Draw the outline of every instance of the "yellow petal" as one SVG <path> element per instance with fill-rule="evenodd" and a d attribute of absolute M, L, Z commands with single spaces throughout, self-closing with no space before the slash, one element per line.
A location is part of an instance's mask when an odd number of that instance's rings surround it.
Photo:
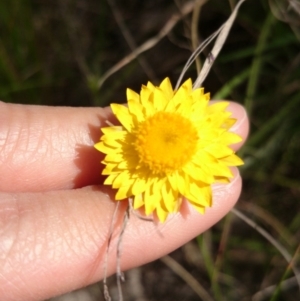
<path fill-rule="evenodd" d="M 239 166 L 244 164 L 243 160 L 238 157 L 237 155 L 233 154 L 229 156 L 221 159 L 222 162 L 229 166 Z"/>
<path fill-rule="evenodd" d="M 178 90 L 180 90 L 180 88 L 182 88 L 186 89 L 186 90 L 189 94 L 192 93 L 192 87 L 193 89 L 192 85 L 193 86 L 191 78 L 190 78 L 186 80 L 181 86 Z"/>
<path fill-rule="evenodd" d="M 102 141 L 97 143 L 94 146 L 97 150 L 105 154 L 107 154 L 113 151 L 114 149 L 115 151 L 115 147 L 111 147 L 107 145 L 103 142 Z"/>
<path fill-rule="evenodd" d="M 187 164 L 183 167 L 183 171 L 187 174 L 192 178 L 196 180 L 201 181 L 204 183 L 208 184 L 212 184 L 214 182 L 214 178 L 210 173 L 206 173 L 201 167 L 202 166 L 198 166 L 194 165 L 191 161 L 191 163 Z"/>
<path fill-rule="evenodd" d="M 131 191 L 132 195 L 139 195 L 145 191 L 147 187 L 147 179 L 145 178 L 137 178 L 133 184 L 131 188 Z"/>
<path fill-rule="evenodd" d="M 143 206 L 144 204 L 144 200 L 142 194 L 138 195 L 135 195 L 134 197 L 133 208 L 136 209 L 137 209 Z"/>
<path fill-rule="evenodd" d="M 191 97 L 187 97 L 184 102 L 180 103 L 177 110 L 175 111 L 181 114 L 187 118 L 189 118 L 192 112 L 192 107 L 193 101 Z"/>
<path fill-rule="evenodd" d="M 151 91 L 152 91 L 156 88 L 155 87 L 149 80 L 147 83 L 147 88 Z"/>
<path fill-rule="evenodd" d="M 168 174 L 167 177 L 168 181 L 170 184 L 173 190 L 178 190 L 177 179 L 176 175 L 174 174 L 176 173 L 170 173 L 172 174 Z"/>
<path fill-rule="evenodd" d="M 231 177 L 233 176 L 231 171 L 230 170 L 225 164 L 220 162 L 212 156 L 206 152 L 205 151 L 201 151 L 194 157 L 193 162 L 202 168 L 205 172 L 215 176 Z"/>
<path fill-rule="evenodd" d="M 128 102 L 130 100 L 131 100 L 135 102 L 139 102 L 139 94 L 138 94 L 132 90 L 128 88 L 127 87 L 126 94 Z"/>
<path fill-rule="evenodd" d="M 194 201 L 196 198 L 196 203 L 204 207 L 211 206 L 212 204 L 212 193 L 211 186 L 209 185 L 204 185 L 201 183 L 194 182 L 190 183 L 190 194 L 191 194 L 195 197 Z"/>
<path fill-rule="evenodd" d="M 152 115 L 155 111 L 153 104 L 153 91 L 148 88 L 149 87 L 143 86 L 141 92 L 140 101 L 142 106 L 143 106 L 145 114 L 144 112 L 145 117 L 146 116 Z"/>
<path fill-rule="evenodd" d="M 208 142 L 215 140 L 219 135 L 219 130 L 217 129 L 206 127 L 209 125 L 205 124 L 199 129 L 200 144 L 202 142 L 204 142 L 207 146 L 208 144 Z"/>
<path fill-rule="evenodd" d="M 222 158 L 231 155 L 233 152 L 233 150 L 227 146 L 226 145 L 214 143 L 215 144 L 211 144 L 206 147 L 205 148 L 204 150 L 216 158 Z"/>
<path fill-rule="evenodd" d="M 237 120 L 234 118 L 229 118 L 225 120 L 223 124 L 223 126 L 225 129 L 229 129 L 235 124 Z"/>
<path fill-rule="evenodd" d="M 131 196 L 130 193 L 130 186 L 123 186 L 119 188 L 116 194 L 115 199 L 117 200 L 121 200 L 126 199 Z"/>
<path fill-rule="evenodd" d="M 164 79 L 160 85 L 161 86 L 159 86 L 165 95 L 166 99 L 170 99 L 169 100 L 173 97 L 174 93 L 173 90 L 172 85 L 169 78 L 168 77 Z"/>
<path fill-rule="evenodd" d="M 231 114 L 230 112 L 217 112 L 210 115 L 209 114 L 210 127 L 219 128 L 223 125 L 226 120 Z"/>
<path fill-rule="evenodd" d="M 164 92 L 160 89 L 155 89 L 153 93 L 153 106 L 156 111 L 160 111 L 164 109 L 168 101 Z"/>
<path fill-rule="evenodd" d="M 184 195 L 188 189 L 189 189 L 188 184 L 186 181 L 184 173 L 178 173 L 180 172 L 176 173 L 175 173 L 177 185 L 177 188 L 180 193 L 180 194 Z"/>
<path fill-rule="evenodd" d="M 124 106 L 119 104 L 112 103 L 111 105 L 110 105 L 113 112 L 116 116 L 120 122 L 124 127 L 126 130 L 131 131 L 131 130 L 133 126 L 133 122 L 132 117 L 129 112 L 127 107 Z"/>
<path fill-rule="evenodd" d="M 108 175 L 114 172 L 114 170 L 117 166 L 117 164 L 113 164 L 109 163 L 109 165 L 108 163 L 104 169 L 103 168 L 102 175 Z"/>
<path fill-rule="evenodd" d="M 222 101 L 220 102 L 219 102 L 212 104 L 209 106 L 208 105 L 207 112 L 210 114 L 218 112 L 222 112 L 223 111 L 228 107 L 229 103 L 229 102 Z"/>
<path fill-rule="evenodd" d="M 160 194 L 161 192 L 161 190 L 163 186 L 167 182 L 165 178 L 155 177 L 153 177 L 152 184 L 151 183 L 152 189 L 152 193 L 155 194 Z"/>
<path fill-rule="evenodd" d="M 146 195 L 146 194 L 144 195 L 145 213 L 146 215 L 150 215 L 155 210 L 157 206 L 157 202 L 156 200 L 157 196 L 151 195 Z"/>
<path fill-rule="evenodd" d="M 191 115 L 191 118 L 197 120 L 199 119 L 197 118 L 203 118 L 204 113 L 206 113 L 208 103 L 209 99 L 209 94 L 203 94 L 203 89 L 201 88 L 194 90 L 191 95 L 194 101 L 193 104 L 193 111 Z"/>
<path fill-rule="evenodd" d="M 128 99 L 128 105 L 129 111 L 136 119 L 136 121 L 137 123 L 143 121 L 144 119 L 143 110 L 143 106 L 139 103 L 141 102 L 132 99 Z M 133 121 L 135 121 L 134 119 L 133 117 Z"/>
<path fill-rule="evenodd" d="M 126 170 L 118 174 L 118 175 L 115 179 L 113 183 L 113 188 L 119 188 L 125 185 L 124 184 L 125 182 L 126 186 L 129 185 L 130 179 L 131 179 L 130 174 L 130 173 Z"/>
<path fill-rule="evenodd" d="M 138 165 L 138 159 L 136 155 L 135 154 L 129 155 L 125 155 L 123 154 L 124 157 L 123 160 L 119 161 L 119 164 L 117 165 L 120 170 L 125 169 L 131 170 L 132 169 L 136 169 Z"/>
<path fill-rule="evenodd" d="M 174 212 L 177 207 L 176 202 L 177 204 L 178 194 L 166 183 L 167 184 L 163 185 L 161 190 L 163 202 L 168 212 Z"/>
<path fill-rule="evenodd" d="M 158 202 L 159 204 L 159 201 L 160 195 L 153 195 L 152 191 L 151 191 L 153 180 L 154 179 L 149 179 L 148 184 L 144 193 L 144 194 L 145 214 L 148 215 L 152 213 L 155 209 Z"/>
<path fill-rule="evenodd" d="M 191 95 L 197 102 L 201 99 L 202 99 L 204 95 L 204 88 L 198 88 L 193 90 Z M 206 101 L 206 97 L 204 97 L 204 98 Z"/>
<path fill-rule="evenodd" d="M 108 154 L 107 154 L 105 158 L 105 162 L 107 163 L 108 162 L 114 162 L 116 163 L 124 160 L 124 158 L 123 154 L 119 153 L 112 152 Z"/>
<path fill-rule="evenodd" d="M 112 185 L 115 179 L 118 175 L 117 173 L 113 174 L 112 172 L 110 175 L 109 173 L 109 176 L 105 179 L 104 184 L 105 185 Z"/>
<path fill-rule="evenodd" d="M 215 140 L 218 142 L 225 145 L 230 145 L 241 142 L 242 140 L 241 136 L 238 135 L 234 133 L 225 131 Z"/>
<path fill-rule="evenodd" d="M 160 221 L 160 222 L 164 223 L 167 218 L 168 214 L 169 213 L 164 210 L 163 209 L 162 207 L 158 207 L 156 210 L 156 212 L 157 216 Z"/>
<path fill-rule="evenodd" d="M 101 130 L 105 135 L 109 135 L 114 134 L 118 132 L 122 132 L 122 127 L 120 126 L 110 126 L 112 127 L 107 127 L 101 128 Z"/>
<path fill-rule="evenodd" d="M 181 104 L 181 103 L 185 101 L 186 97 L 190 95 L 192 91 L 192 83 L 190 79 L 188 79 L 178 90 L 174 95 L 174 96 L 171 101 L 173 102 L 175 107 L 176 107 Z"/>
<path fill-rule="evenodd" d="M 122 144 L 122 143 L 125 139 L 125 135 L 106 135 L 101 138 L 101 139 L 105 145 L 111 148 L 116 149 L 121 148 Z"/>

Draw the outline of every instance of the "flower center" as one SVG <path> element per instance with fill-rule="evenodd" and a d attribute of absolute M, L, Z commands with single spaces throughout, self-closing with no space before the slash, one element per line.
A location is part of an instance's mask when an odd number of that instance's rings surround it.
<path fill-rule="evenodd" d="M 154 174 L 165 174 L 170 173 L 183 167 L 191 158 L 195 154 L 198 138 L 197 131 L 191 121 L 177 113 L 162 112 L 158 112 L 139 125 L 136 134 L 136 139 L 134 145 L 140 159 L 140 163 L 146 165 Z"/>

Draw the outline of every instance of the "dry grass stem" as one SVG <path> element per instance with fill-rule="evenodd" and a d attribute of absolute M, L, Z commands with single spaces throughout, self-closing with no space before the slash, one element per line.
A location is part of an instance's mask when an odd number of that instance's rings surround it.
<path fill-rule="evenodd" d="M 277 288 L 277 285 L 271 285 L 259 291 L 252 296 L 251 300 L 254 301 L 262 301 L 267 299 L 271 297 Z M 286 291 L 294 287 L 298 284 L 296 275 L 295 276 L 283 281 L 282 282 L 280 286 L 282 291 Z"/>
<path fill-rule="evenodd" d="M 121 270 L 121 263 L 122 247 L 123 235 L 124 237 L 125 230 L 129 220 L 129 209 L 130 211 L 129 205 L 126 211 L 125 210 L 123 221 L 121 230 L 120 234 L 118 238 L 117 247 L 117 263 L 116 274 L 117 280 L 118 294 L 119 300 L 117 301 L 123 301 L 122 285 L 122 281 L 123 283 L 125 281 L 124 274 Z"/>
<path fill-rule="evenodd" d="M 288 279 L 285 279 L 289 271 L 292 267 L 298 256 L 299 255 L 300 245 L 299 245 L 293 257 L 292 261 L 288 266 L 284 275 L 282 278 L 282 281 L 279 282 L 279 284 L 270 286 L 256 293 L 252 298 L 253 301 L 261 301 L 269 297 L 274 297 L 274 294 L 276 297 L 276 292 L 281 291 L 288 290 L 296 286 L 297 286 L 298 282 L 297 275 Z M 274 301 L 274 298 L 270 299 Z"/>
<path fill-rule="evenodd" d="M 145 221 L 150 222 L 154 222 L 154 219 L 153 218 L 149 218 L 144 216 L 140 214 L 139 213 L 138 211 L 133 208 L 133 198 L 129 198 L 128 201 L 129 199 L 129 205 L 130 213 L 132 214 L 138 218 Z"/>
<path fill-rule="evenodd" d="M 233 213 L 242 220 L 257 231 L 259 233 L 266 239 L 278 250 L 288 263 L 293 271 L 297 280 L 298 285 L 300 290 L 300 272 L 296 266 L 293 258 L 283 245 L 270 235 L 267 231 L 262 228 L 256 223 L 246 216 L 241 212 L 234 208 L 230 211 Z"/>
<path fill-rule="evenodd" d="M 278 219 L 270 213 L 254 203 L 246 202 L 240 202 L 237 207 L 238 208 L 248 212 L 250 214 L 255 215 L 255 219 L 259 218 L 260 220 L 269 225 L 276 231 L 285 242 L 287 244 L 290 246 L 294 246 L 298 243 L 296 239 L 291 235 L 284 225 Z"/>
<path fill-rule="evenodd" d="M 289 24 L 292 29 L 299 40 L 300 38 L 300 2 L 296 0 L 269 0 L 269 5 L 273 15 L 278 19 Z"/>
<path fill-rule="evenodd" d="M 115 0 L 107 0 L 108 3 L 111 7 L 112 12 L 119 27 L 125 40 L 130 48 L 131 51 L 135 51 L 137 47 L 137 46 L 133 37 L 131 33 L 123 20 L 122 14 L 120 13 L 119 9 Z M 146 60 L 146 59 L 141 56 L 137 56 L 137 60 L 147 76 L 151 81 L 156 81 L 156 78 L 155 73 L 151 66 Z"/>
<path fill-rule="evenodd" d="M 225 42 L 236 17 L 238 11 L 243 2 L 247 1 L 245 0 L 240 0 L 232 12 L 230 16 L 227 21 L 223 24 L 219 30 L 218 36 L 212 50 L 211 51 L 211 57 L 207 57 L 205 61 L 201 71 L 196 80 L 194 84 L 194 88 L 202 87 L 201 86 L 202 84 L 209 72 L 215 59 L 216 59 L 223 46 Z"/>
<path fill-rule="evenodd" d="M 198 45 L 199 45 L 198 26 L 199 22 L 201 9 L 203 5 L 208 1 L 206 0 L 198 0 L 196 3 L 192 16 L 191 29 L 191 39 L 193 50 L 196 50 Z M 196 65 L 197 73 L 199 73 L 201 69 L 201 62 L 199 57 L 197 57 L 195 61 Z"/>
<path fill-rule="evenodd" d="M 200 298 L 201 300 L 206 301 L 214 301 L 214 300 L 210 295 L 198 281 L 181 265 L 175 260 L 171 257 L 167 255 L 167 256 L 162 257 L 160 260 L 165 264 L 175 273 L 185 281 L 195 292 Z"/>
<path fill-rule="evenodd" d="M 112 218 L 110 225 L 108 236 L 108 240 L 107 245 L 104 262 L 104 272 L 103 285 L 104 297 L 106 301 L 111 301 L 111 296 L 110 296 L 107 284 L 107 276 L 108 262 L 108 258 L 110 246 L 114 230 L 115 223 L 118 210 L 119 210 L 120 202 L 117 202 Z"/>
<path fill-rule="evenodd" d="M 161 39 L 165 37 L 182 18 L 193 11 L 195 3 L 195 1 L 189 1 L 183 6 L 180 13 L 174 13 L 159 33 L 155 36 L 144 43 L 129 54 L 116 64 L 103 75 L 99 80 L 97 84 L 99 90 L 106 80 L 113 74 L 128 64 L 135 59 L 142 53 L 150 49 L 156 45 Z"/>
<path fill-rule="evenodd" d="M 213 40 L 218 34 L 220 30 L 219 28 L 218 30 L 211 35 L 201 43 L 198 47 L 192 54 L 186 63 L 178 79 L 176 84 L 175 89 L 176 90 L 178 89 L 182 81 L 184 75 L 189 68 L 200 54 Z"/>
<path fill-rule="evenodd" d="M 130 288 L 130 291 L 132 296 L 132 300 L 143 301 L 147 301 L 147 299 L 145 296 L 143 281 L 142 269 L 140 266 L 139 268 L 135 268 L 128 271 L 127 274 L 127 284 Z"/>
<path fill-rule="evenodd" d="M 218 55 L 223 46 L 225 42 L 229 32 L 236 17 L 238 10 L 241 5 L 245 0 L 240 0 L 233 11 L 228 19 L 221 27 L 202 42 L 192 54 L 186 63 L 178 79 L 175 89 L 178 89 L 182 81 L 184 75 L 189 68 L 208 45 L 217 37 L 215 44 L 212 50 L 205 61 L 203 66 L 194 84 L 194 89 L 200 87 L 208 74 L 214 61 Z"/>
<path fill-rule="evenodd" d="M 232 223 L 232 216 L 233 215 L 229 214 L 225 217 L 225 224 L 224 224 L 220 242 L 219 244 L 217 256 L 215 262 L 211 280 L 212 283 L 217 282 L 219 279 L 219 274 L 223 265 L 224 261 L 225 261 L 224 254 L 226 247 L 230 239 L 230 234 Z"/>

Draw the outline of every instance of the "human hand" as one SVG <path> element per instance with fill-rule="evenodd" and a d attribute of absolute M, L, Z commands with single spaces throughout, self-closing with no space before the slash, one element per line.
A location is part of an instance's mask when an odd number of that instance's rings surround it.
<path fill-rule="evenodd" d="M 88 285 L 103 278 L 103 265 L 111 221 L 116 204 L 113 200 L 115 192 L 108 187 L 101 185 L 100 166 L 101 154 L 92 147 L 99 139 L 101 127 L 106 126 L 105 121 L 113 118 L 109 108 L 78 108 L 31 106 L 0 103 L 0 238 L 0 292 L 1 300 L 41 300 Z M 241 181 L 238 170 L 233 168 L 235 176 L 229 185 L 213 185 L 213 206 L 201 215 L 185 203 L 180 213 L 170 216 L 165 223 L 158 224 L 144 221 L 132 214 L 123 239 L 121 265 L 123 270 L 138 266 L 158 258 L 172 251 L 206 230 L 221 219 L 234 205 L 240 195 Z M 245 140 L 248 133 L 248 119 L 245 111 L 239 104 L 231 103 L 229 109 L 238 120 L 231 130 L 240 135 Z M 126 202 L 122 202 L 120 214 L 118 218 L 110 248 L 108 270 L 109 275 L 114 273 L 116 268 L 116 244 L 122 220 L 122 213 L 126 208 Z M 242 143 L 232 146 L 236 151 Z"/>

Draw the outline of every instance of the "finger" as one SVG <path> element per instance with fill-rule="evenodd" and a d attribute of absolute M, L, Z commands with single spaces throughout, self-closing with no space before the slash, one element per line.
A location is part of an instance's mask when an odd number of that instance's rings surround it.
<path fill-rule="evenodd" d="M 113 117 L 109 108 L 84 108 L 33 106 L 29 106 L 0 103 L 0 156 L 0 173 L 2 177 L 0 184 L 0 191 L 12 192 L 37 191 L 44 191 L 77 188 L 100 183 L 101 161 L 103 157 L 93 146 L 100 138 L 100 128 L 107 125 L 105 120 L 112 120 Z M 231 103 L 228 109 L 233 112 L 233 117 L 238 119 L 233 130 L 245 139 L 248 132 L 248 122 L 246 113 L 243 107 L 235 103 Z M 233 147 L 238 150 L 242 142 Z"/>
<path fill-rule="evenodd" d="M 82 108 L 35 106 L 29 106 L 0 103 L 0 172 L 1 176 L 0 191 L 14 192 L 21 191 L 43 191 L 81 187 L 91 184 L 99 183 L 99 167 L 102 155 L 94 149 L 93 144 L 100 138 L 100 128 L 106 125 L 105 121 L 112 118 L 110 110 L 99 108 Z"/>
<path fill-rule="evenodd" d="M 1 241 L 0 260 L 1 273 L 0 282 L 0 294 L 4 300 L 43 300 L 52 296 L 82 287 L 97 281 L 103 277 L 104 261 L 108 238 L 110 225 L 116 202 L 111 202 L 111 193 L 109 189 L 92 186 L 80 189 L 54 192 L 13 194 L 2 193 L 0 200 Z M 213 206 L 202 216 L 187 204 L 184 204 L 182 212 L 169 217 L 165 223 L 159 224 L 144 221 L 131 214 L 123 239 L 121 263 L 123 270 L 146 263 L 162 256 L 172 251 L 213 225 L 227 213 L 235 203 L 239 195 L 241 187 L 241 178 L 235 169 L 235 176 L 231 183 L 226 185 L 215 185 Z M 116 267 L 116 247 L 126 203 L 122 201 L 120 210 L 117 215 L 113 236 L 109 251 L 108 270 L 109 274 L 115 273 Z"/>

